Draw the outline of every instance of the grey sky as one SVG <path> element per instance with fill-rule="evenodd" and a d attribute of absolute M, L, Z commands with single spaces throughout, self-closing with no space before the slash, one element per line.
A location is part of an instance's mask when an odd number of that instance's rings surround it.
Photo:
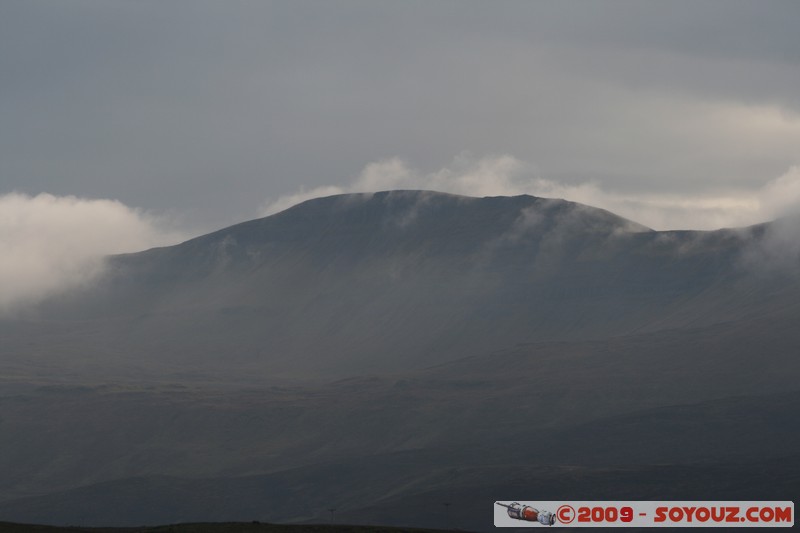
<path fill-rule="evenodd" d="M 535 178 L 546 180 L 558 191 L 587 185 L 618 202 L 644 198 L 672 198 L 671 208 L 697 196 L 710 201 L 756 195 L 780 176 L 800 174 L 791 168 L 800 162 L 800 3 L 793 1 L 550 2 L 378 1 L 267 1 L 4 0 L 0 5 L 0 195 L 12 192 L 115 199 L 126 205 L 181 218 L 186 228 L 208 230 L 252 217 L 279 198 L 326 185 L 352 190 L 368 164 L 399 158 L 415 170 L 419 186 L 466 151 L 477 159 L 507 155 L 519 160 L 528 177 L 518 180 L 514 193 Z"/>

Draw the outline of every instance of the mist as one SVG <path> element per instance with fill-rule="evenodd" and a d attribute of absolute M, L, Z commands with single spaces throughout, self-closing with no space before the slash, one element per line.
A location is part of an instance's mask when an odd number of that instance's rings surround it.
<path fill-rule="evenodd" d="M 510 196 L 524 194 L 569 200 L 605 209 L 656 230 L 711 230 L 729 227 L 740 227 L 771 221 L 800 209 L 800 166 L 793 166 L 780 176 L 765 180 L 758 188 L 725 188 L 702 194 L 694 192 L 684 194 L 643 192 L 638 193 L 609 190 L 593 180 L 572 185 L 541 177 L 535 165 L 507 154 L 480 157 L 464 152 L 455 157 L 449 165 L 434 171 L 419 170 L 400 158 L 391 158 L 367 164 L 360 174 L 347 183 L 300 189 L 295 193 L 265 202 L 259 210 L 260 217 L 272 214 L 314 197 L 356 192 L 372 192 L 397 189 L 421 189 L 473 196 Z"/>
<path fill-rule="evenodd" d="M 781 219 L 745 260 L 750 265 L 794 263 L 796 238 L 800 232 L 795 215 L 800 212 L 800 166 L 795 166 L 756 189 L 731 189 L 707 195 L 687 194 L 624 193 L 608 190 L 592 181 L 571 185 L 539 177 L 535 165 L 507 154 L 478 157 L 464 151 L 446 166 L 432 171 L 419 170 L 398 157 L 368 163 L 359 174 L 346 183 L 299 189 L 295 193 L 264 202 L 256 215 L 269 216 L 311 198 L 347 193 L 403 189 L 424 189 L 471 196 L 511 196 L 523 194 L 564 199 L 602 208 L 656 230 L 692 229 L 711 230 L 726 227 L 740 227 Z M 175 229 L 174 221 L 124 204 L 116 200 L 59 196 L 43 193 L 35 196 L 19 193 L 0 195 L 0 277 L 4 280 L 0 292 L 0 312 L 7 313 L 22 305 L 34 303 L 56 292 L 91 282 L 103 271 L 103 257 L 111 254 L 140 251 L 151 247 L 177 243 L 189 234 Z"/>
<path fill-rule="evenodd" d="M 90 282 L 103 271 L 103 257 L 109 254 L 138 251 L 151 247 L 177 242 L 180 238 L 178 233 L 169 229 L 168 221 L 127 206 L 115 200 L 80 198 L 73 196 L 56 196 L 44 193 L 33 196 L 17 193 L 0 195 L 0 280 L 0 313 L 8 313 L 24 305 L 34 303 L 55 292 Z"/>

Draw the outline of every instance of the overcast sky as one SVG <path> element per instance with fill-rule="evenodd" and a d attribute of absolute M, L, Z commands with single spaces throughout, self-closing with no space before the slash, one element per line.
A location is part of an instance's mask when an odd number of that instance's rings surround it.
<path fill-rule="evenodd" d="M 800 199 L 800 1 L 759 1 L 417 1 L 57 0 L 3 0 L 0 4 L 0 192 L 21 212 L 43 192 L 54 206 L 65 196 L 76 195 L 75 209 L 90 205 L 92 199 L 108 199 L 150 221 L 167 220 L 189 235 L 260 216 L 308 195 L 373 188 L 414 187 L 443 189 L 468 194 L 518 194 L 558 195 L 615 210 L 658 229 L 749 224 L 775 217 Z"/>

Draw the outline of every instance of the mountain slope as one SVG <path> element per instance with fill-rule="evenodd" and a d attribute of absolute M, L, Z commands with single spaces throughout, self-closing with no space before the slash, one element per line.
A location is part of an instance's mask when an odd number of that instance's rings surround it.
<path fill-rule="evenodd" d="M 52 299 L 28 322 L 0 325 L 5 360 L 37 361 L 40 366 L 60 365 L 49 353 L 78 354 L 84 372 L 106 374 L 199 372 L 242 377 L 331 377 L 413 369 L 524 342 L 600 338 L 640 331 L 703 325 L 781 310 L 798 317 L 800 284 L 759 278 L 744 268 L 742 258 L 765 231 L 763 227 L 711 232 L 655 232 L 607 212 L 571 202 L 530 197 L 473 198 L 418 191 L 395 191 L 382 193 L 338 196 L 311 200 L 273 216 L 240 224 L 175 246 L 110 258 L 106 279 L 91 288 Z"/>
<path fill-rule="evenodd" d="M 413 191 L 315 199 L 273 216 L 234 226 L 175 246 L 109 258 L 106 276 L 94 285 L 52 298 L 27 317 L 0 322 L 0 517 L 56 523 L 160 523 L 178 520 L 260 519 L 298 521 L 325 519 L 332 505 L 351 521 L 489 528 L 491 502 L 503 495 L 526 498 L 533 489 L 551 499 L 670 497 L 676 498 L 789 499 L 797 492 L 800 406 L 800 259 L 791 221 L 713 232 L 655 232 L 604 211 L 564 201 L 527 197 L 480 199 Z M 442 502 L 463 503 L 468 510 L 450 525 Z"/>

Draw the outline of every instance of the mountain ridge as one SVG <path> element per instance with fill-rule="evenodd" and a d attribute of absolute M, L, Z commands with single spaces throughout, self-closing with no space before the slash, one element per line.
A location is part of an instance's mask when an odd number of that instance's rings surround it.
<path fill-rule="evenodd" d="M 95 366 L 192 367 L 216 373 L 236 367 L 274 377 L 334 377 L 417 368 L 523 342 L 584 339 L 742 318 L 780 300 L 788 307 L 800 284 L 759 280 L 748 273 L 741 259 L 767 229 L 761 227 L 705 232 L 657 232 L 606 211 L 571 202 L 527 196 L 475 198 L 423 191 L 393 191 L 377 193 L 338 195 L 310 200 L 271 216 L 239 224 L 169 247 L 110 257 L 105 277 L 90 287 L 50 299 L 26 328 L 40 326 L 44 352 L 51 337 L 67 343 L 68 350 L 84 354 Z M 7 338 L 16 351 L 31 353 L 11 331 Z M 71 321 L 85 332 L 79 335 L 58 333 Z"/>

